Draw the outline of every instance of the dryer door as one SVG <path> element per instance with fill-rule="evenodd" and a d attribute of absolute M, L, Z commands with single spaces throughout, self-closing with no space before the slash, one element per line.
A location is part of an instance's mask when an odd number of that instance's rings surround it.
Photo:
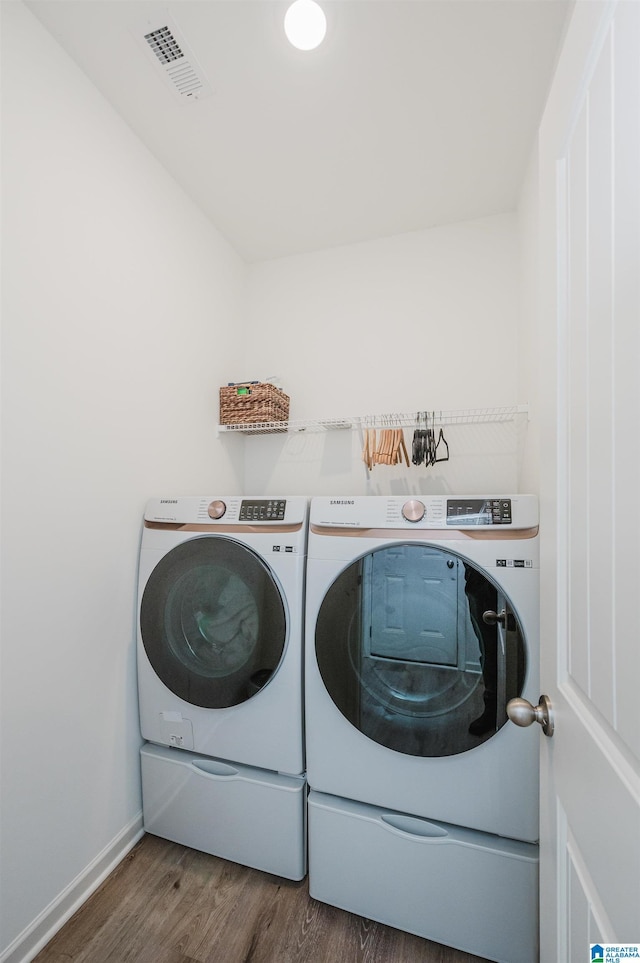
<path fill-rule="evenodd" d="M 388 545 L 359 559 L 342 572 L 327 592 L 317 618 L 315 644 L 318 667 L 328 694 L 345 717 L 370 739 L 398 752 L 427 757 L 454 755 L 471 749 L 495 735 L 507 719 L 506 702 L 521 693 L 526 672 L 526 646 L 522 627 L 510 603 L 488 575 L 457 555 L 436 548 L 413 543 Z"/>
<path fill-rule="evenodd" d="M 281 592 L 271 572 L 260 558 L 247 547 L 227 538 L 205 536 L 187 541 L 176 547 L 161 560 L 149 577 L 141 600 L 140 621 L 141 638 L 147 655 L 156 674 L 169 689 L 186 702 L 208 708 L 224 708 L 239 704 L 253 696 L 270 680 L 283 656 L 287 632 L 285 609 Z"/>

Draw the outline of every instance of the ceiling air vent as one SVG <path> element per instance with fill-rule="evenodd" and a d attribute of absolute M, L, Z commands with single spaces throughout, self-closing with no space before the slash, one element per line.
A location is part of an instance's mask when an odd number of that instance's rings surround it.
<path fill-rule="evenodd" d="M 173 22 L 165 17 L 162 22 L 153 24 L 148 22 L 143 26 L 142 40 L 147 51 L 156 66 L 161 72 L 165 80 L 179 97 L 186 100 L 192 99 L 197 100 L 210 95 L 212 89 L 197 61 Z"/>
<path fill-rule="evenodd" d="M 163 65 L 184 57 L 184 55 L 176 39 L 167 26 L 164 26 L 145 35 L 145 39 L 158 59 Z"/>

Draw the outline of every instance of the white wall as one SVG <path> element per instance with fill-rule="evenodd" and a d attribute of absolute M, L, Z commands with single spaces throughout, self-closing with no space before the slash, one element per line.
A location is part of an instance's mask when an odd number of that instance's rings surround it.
<path fill-rule="evenodd" d="M 135 569 L 143 504 L 148 495 L 240 487 L 242 479 L 232 451 L 216 438 L 217 387 L 238 364 L 232 353 L 244 295 L 245 266 L 21 3 L 3 3 L 3 378 L 2 795 L 0 959 L 18 960 L 94 877 L 134 838 L 141 825 L 134 650 Z"/>
<path fill-rule="evenodd" d="M 291 418 L 311 419 L 424 410 L 453 410 L 527 403 L 518 387 L 519 258 L 518 223 L 515 214 L 506 214 L 351 246 L 251 265 L 249 271 L 245 362 L 230 381 L 278 375 L 291 399 Z M 431 469 L 376 467 L 369 476 L 361 461 L 362 439 L 358 432 L 241 438 L 228 437 L 227 446 L 245 450 L 245 487 L 271 493 L 362 493 L 517 490 L 519 459 L 526 423 L 446 429 L 452 459 Z M 404 432 L 410 448 L 412 430 Z"/>
<path fill-rule="evenodd" d="M 541 356 L 539 340 L 539 260 L 538 256 L 539 230 L 538 218 L 539 190 L 537 151 L 534 151 L 522 187 L 518 212 L 518 233 L 520 249 L 520 274 L 519 278 L 520 316 L 518 328 L 518 381 L 520 393 L 529 400 L 529 421 L 523 445 L 519 473 L 519 491 L 539 492 L 539 472 L 541 452 L 540 423 L 540 400 L 544 387 L 544 379 L 550 374 L 544 370 L 544 360 Z"/>

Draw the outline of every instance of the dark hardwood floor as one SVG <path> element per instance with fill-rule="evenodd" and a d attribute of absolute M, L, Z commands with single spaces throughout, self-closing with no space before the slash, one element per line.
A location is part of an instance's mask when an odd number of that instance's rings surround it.
<path fill-rule="evenodd" d="M 34 963 L 231 963 L 488 963 L 481 959 L 361 918 L 309 898 L 307 880 L 297 883 L 250 869 L 146 834 L 123 861 L 35 959 Z"/>

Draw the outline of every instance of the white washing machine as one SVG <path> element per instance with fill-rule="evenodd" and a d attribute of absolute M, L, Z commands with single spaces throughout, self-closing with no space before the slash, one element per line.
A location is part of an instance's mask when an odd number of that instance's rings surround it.
<path fill-rule="evenodd" d="M 348 496 L 312 498 L 307 568 L 306 643 L 306 737 L 309 796 L 309 879 L 311 896 L 456 948 L 505 963 L 535 963 L 537 956 L 538 777 L 539 734 L 508 723 L 505 707 L 517 695 L 538 702 L 539 612 L 538 507 L 534 495 L 457 497 Z"/>
<path fill-rule="evenodd" d="M 282 876 L 300 880 L 306 873 L 306 790 L 303 731 L 303 636 L 305 560 L 308 502 L 304 497 L 193 496 L 154 499 L 146 506 L 139 564 L 138 678 L 141 733 L 147 743 L 141 751 L 145 830 L 157 835 Z"/>

